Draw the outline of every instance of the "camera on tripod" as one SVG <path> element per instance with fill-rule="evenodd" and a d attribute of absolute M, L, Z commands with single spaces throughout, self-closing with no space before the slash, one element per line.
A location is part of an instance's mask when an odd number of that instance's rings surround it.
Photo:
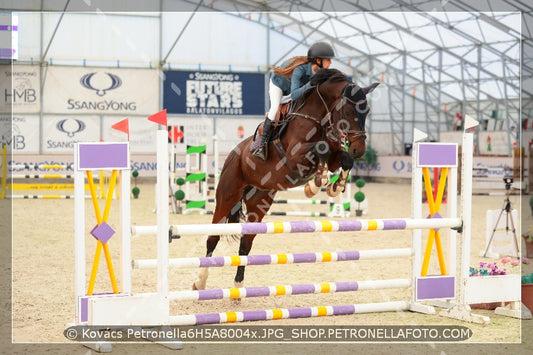
<path fill-rule="evenodd" d="M 511 186 L 511 185 L 513 182 L 513 177 L 504 177 L 503 180 L 504 181 L 506 190 L 510 190 Z"/>

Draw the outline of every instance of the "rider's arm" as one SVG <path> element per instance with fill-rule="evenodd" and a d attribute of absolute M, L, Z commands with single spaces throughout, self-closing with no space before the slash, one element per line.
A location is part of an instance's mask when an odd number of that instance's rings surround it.
<path fill-rule="evenodd" d="M 310 82 L 308 82 L 304 85 L 300 87 L 302 78 L 306 77 L 307 64 L 299 66 L 295 68 L 291 77 L 291 94 L 292 100 L 296 100 L 301 97 L 303 93 L 306 89 L 310 87 Z"/>

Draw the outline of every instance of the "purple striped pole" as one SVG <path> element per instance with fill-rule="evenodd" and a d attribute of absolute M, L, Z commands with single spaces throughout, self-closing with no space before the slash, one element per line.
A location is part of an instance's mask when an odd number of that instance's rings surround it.
<path fill-rule="evenodd" d="M 213 313 L 187 315 L 169 316 L 169 325 L 196 325 L 207 324 L 230 323 L 252 321 L 258 321 L 278 319 L 297 318 L 303 318 L 325 316 L 345 315 L 366 313 L 394 311 L 402 311 L 409 310 L 410 306 L 408 302 L 404 301 L 395 301 L 390 302 L 363 304 L 352 304 L 332 306 L 307 307 L 299 308 L 262 310 L 250 311 Z"/>
<path fill-rule="evenodd" d="M 195 300 L 235 299 L 242 298 L 260 297 L 322 293 L 350 292 L 353 291 L 374 289 L 405 288 L 409 287 L 411 283 L 409 279 L 391 279 L 389 280 L 355 281 L 347 282 L 335 282 L 311 284 L 283 285 L 240 288 L 215 289 L 205 290 L 174 291 L 169 293 L 169 299 L 182 301 Z"/>
<path fill-rule="evenodd" d="M 237 266 L 260 265 L 285 264 L 306 263 L 347 261 L 353 261 L 369 259 L 384 259 L 396 257 L 410 257 L 412 254 L 412 248 L 400 248 L 396 249 L 386 249 L 355 251 L 322 252 L 312 253 L 304 253 L 282 254 L 239 256 L 203 257 L 169 259 L 169 267 L 216 267 Z M 157 264 L 157 259 L 133 260 L 133 268 L 139 269 L 144 268 L 155 268 Z"/>

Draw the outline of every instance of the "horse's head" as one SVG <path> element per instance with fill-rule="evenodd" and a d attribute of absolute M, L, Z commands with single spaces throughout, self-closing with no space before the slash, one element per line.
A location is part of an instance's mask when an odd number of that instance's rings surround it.
<path fill-rule="evenodd" d="M 361 87 L 353 83 L 349 83 L 341 90 L 341 98 L 335 108 L 333 113 L 335 124 L 341 136 L 345 138 L 350 156 L 355 159 L 361 157 L 364 153 L 366 149 L 366 134 L 365 130 L 366 118 L 370 110 L 367 102 L 366 95 L 374 90 L 380 83 L 374 83 L 367 87 Z"/>
<path fill-rule="evenodd" d="M 336 69 L 320 69 L 311 79 L 311 86 L 316 88 L 315 92 L 317 93 L 320 99 L 317 105 L 322 105 L 326 112 L 326 116 L 322 119 L 321 126 L 327 126 L 327 134 L 331 142 L 342 145 L 346 144 L 350 155 L 353 159 L 357 159 L 363 155 L 366 149 L 366 140 L 365 125 L 366 117 L 370 110 L 367 103 L 366 95 L 375 89 L 379 83 L 375 83 L 367 87 L 362 88 L 351 82 L 343 73 Z M 310 95 L 311 91 L 306 92 Z"/>

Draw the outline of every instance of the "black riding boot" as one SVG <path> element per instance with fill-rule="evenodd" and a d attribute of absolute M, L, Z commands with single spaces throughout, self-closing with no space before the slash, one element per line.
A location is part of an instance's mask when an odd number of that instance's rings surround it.
<path fill-rule="evenodd" d="M 254 153 L 255 156 L 265 161 L 267 158 L 267 144 L 271 134 L 272 128 L 272 121 L 267 117 L 265 120 L 261 137 L 261 142 L 259 147 Z"/>

